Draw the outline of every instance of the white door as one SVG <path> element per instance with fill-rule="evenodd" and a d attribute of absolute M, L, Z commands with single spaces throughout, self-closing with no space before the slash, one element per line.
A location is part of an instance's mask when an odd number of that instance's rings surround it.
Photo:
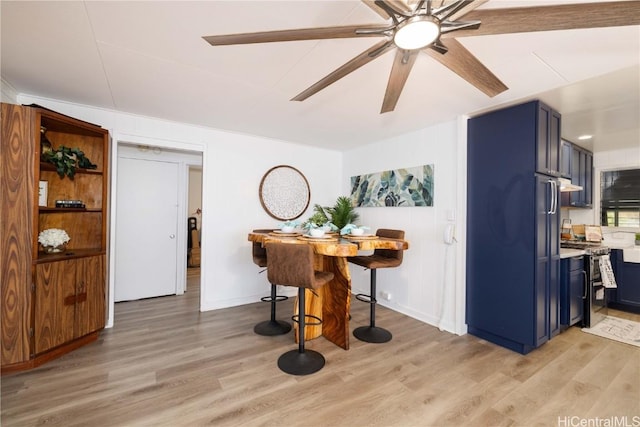
<path fill-rule="evenodd" d="M 177 276 L 178 178 L 178 163 L 123 158 L 119 158 L 117 170 L 116 242 L 115 259 L 115 302 L 174 294 L 176 293 Z"/>

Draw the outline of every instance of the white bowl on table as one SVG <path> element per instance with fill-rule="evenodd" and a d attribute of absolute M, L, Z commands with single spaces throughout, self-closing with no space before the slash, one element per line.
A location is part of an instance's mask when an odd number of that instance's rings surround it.
<path fill-rule="evenodd" d="M 295 227 L 293 226 L 282 226 L 281 228 L 281 232 L 286 233 L 293 233 L 295 229 Z"/>
<path fill-rule="evenodd" d="M 351 235 L 356 236 L 360 236 L 364 234 L 364 229 L 360 228 L 355 228 L 350 231 L 350 233 Z"/>
<path fill-rule="evenodd" d="M 314 228 L 309 230 L 309 235 L 312 237 L 323 237 L 325 233 L 325 230 L 321 228 Z"/>

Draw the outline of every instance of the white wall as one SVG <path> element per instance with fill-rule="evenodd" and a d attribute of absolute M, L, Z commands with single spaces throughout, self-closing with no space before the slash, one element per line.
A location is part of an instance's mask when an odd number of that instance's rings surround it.
<path fill-rule="evenodd" d="M 460 193 L 460 183 L 466 179 L 466 173 L 461 166 L 466 162 L 466 127 L 461 120 L 448 122 L 412 133 L 374 143 L 344 153 L 343 194 L 349 195 L 349 181 L 351 176 L 425 164 L 434 164 L 434 207 L 358 208 L 361 224 L 373 228 L 393 228 L 405 230 L 405 237 L 410 243 L 410 249 L 405 251 L 402 265 L 397 268 L 380 270 L 377 277 L 378 303 L 428 323 L 456 333 L 466 333 L 464 322 L 464 262 L 460 260 L 461 249 L 458 243 L 450 246 L 444 243 L 443 234 L 446 224 L 455 223 L 459 230 L 463 229 L 466 216 L 465 207 L 461 202 L 467 195 Z M 369 272 L 353 265 L 351 269 L 353 291 L 366 293 L 369 288 Z M 389 301 L 382 300 L 379 295 L 384 290 L 392 295 Z"/>
<path fill-rule="evenodd" d="M 310 217 L 313 203 L 331 204 L 342 189 L 342 156 L 339 152 L 313 148 L 265 138 L 176 123 L 20 94 L 18 103 L 35 103 L 62 113 L 109 128 L 113 140 L 112 149 L 117 148 L 117 141 L 146 145 L 203 152 L 203 188 L 201 294 L 201 311 L 254 302 L 268 293 L 269 286 L 264 275 L 258 275 L 258 268 L 252 263 L 250 243 L 247 239 L 247 233 L 254 228 L 276 227 L 279 222 L 268 216 L 260 204 L 258 196 L 259 183 L 265 172 L 275 165 L 287 164 L 295 167 L 305 174 L 311 189 L 311 207 L 301 218 Z M 116 175 L 117 159 L 115 151 L 112 157 L 111 174 Z M 113 320 L 113 302 L 111 302 L 109 325 Z M 111 200 L 116 201 L 113 184 Z M 113 282 L 109 291 L 113 296 Z"/>
<path fill-rule="evenodd" d="M 0 101 L 4 103 L 16 104 L 17 100 L 18 94 L 14 88 L 3 79 L 0 79 Z"/>

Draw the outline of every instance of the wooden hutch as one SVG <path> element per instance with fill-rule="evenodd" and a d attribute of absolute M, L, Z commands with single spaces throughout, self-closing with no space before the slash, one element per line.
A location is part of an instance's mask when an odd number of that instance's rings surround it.
<path fill-rule="evenodd" d="M 22 106 L 3 103 L 1 107 L 0 205 L 1 359 L 2 373 L 32 368 L 95 340 L 105 325 L 107 301 L 107 249 L 109 132 L 101 127 L 66 116 L 38 106 Z M 77 168 L 73 178 L 59 176 L 53 164 L 41 161 L 41 129 L 55 151 L 62 146 L 80 149 L 95 166 L 95 170 Z M 66 250 L 55 254 L 46 254 L 38 242 L 39 232 L 52 228 L 64 229 L 70 237 Z M 56 201 L 81 200 L 83 207 L 56 207 Z M 47 199 L 38 194 L 41 185 L 47 185 Z"/>

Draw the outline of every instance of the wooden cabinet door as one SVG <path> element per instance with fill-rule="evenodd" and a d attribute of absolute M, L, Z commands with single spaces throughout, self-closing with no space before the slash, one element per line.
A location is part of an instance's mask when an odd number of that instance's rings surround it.
<path fill-rule="evenodd" d="M 30 358 L 30 343 L 29 332 L 31 321 L 32 248 L 33 235 L 34 181 L 37 184 L 32 165 L 35 148 L 30 142 L 33 128 L 31 110 L 25 107 L 1 103 L 0 166 L 0 263 L 0 340 L 1 366 L 5 366 L 24 362 Z"/>
<path fill-rule="evenodd" d="M 105 255 L 82 258 L 78 262 L 76 297 L 76 311 L 75 338 L 80 337 L 104 328 L 105 324 L 106 293 L 105 288 L 106 283 L 105 278 Z"/>
<path fill-rule="evenodd" d="M 76 276 L 76 260 L 67 260 L 65 261 L 37 264 L 36 270 L 35 313 L 34 336 L 34 353 L 38 354 L 74 339 Z"/>

